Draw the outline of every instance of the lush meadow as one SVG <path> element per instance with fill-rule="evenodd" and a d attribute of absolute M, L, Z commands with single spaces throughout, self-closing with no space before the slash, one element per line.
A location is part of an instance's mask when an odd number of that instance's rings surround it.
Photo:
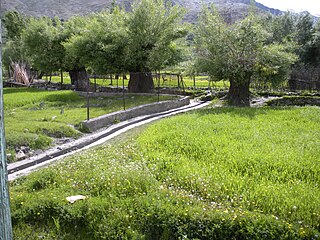
<path fill-rule="evenodd" d="M 201 110 L 160 121 L 147 127 L 107 143 L 103 146 L 74 155 L 51 167 L 34 173 L 11 184 L 11 199 L 15 239 L 35 238 L 50 239 L 319 239 L 320 229 L 320 108 L 312 107 L 290 108 L 223 108 Z M 85 195 L 87 199 L 71 204 L 66 201 L 66 197 L 79 194 Z"/>
<path fill-rule="evenodd" d="M 4 90 L 4 99 L 5 121 L 7 146 L 9 151 L 14 155 L 14 150 L 22 146 L 30 147 L 32 149 L 44 149 L 51 145 L 54 138 L 78 138 L 81 134 L 81 121 L 87 120 L 87 103 L 85 97 L 81 97 L 76 93 L 72 91 L 49 91 L 26 88 L 21 88 L 15 89 L 9 88 Z M 123 109 L 123 99 L 121 95 L 113 96 L 94 98 L 90 98 L 90 118 L 92 118 Z M 158 101 L 157 95 L 151 96 L 145 96 L 131 95 L 127 94 L 125 97 L 125 104 L 127 108 Z M 175 98 L 170 96 L 160 96 L 160 100 L 167 100 Z"/>

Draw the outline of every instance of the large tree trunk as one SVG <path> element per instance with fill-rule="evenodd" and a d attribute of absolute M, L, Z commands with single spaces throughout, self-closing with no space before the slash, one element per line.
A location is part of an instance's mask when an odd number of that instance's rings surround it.
<path fill-rule="evenodd" d="M 229 105 L 242 107 L 249 106 L 250 106 L 250 93 L 249 89 L 250 81 L 240 81 L 242 82 L 232 81 L 230 79 L 230 86 L 228 96 L 228 101 Z"/>
<path fill-rule="evenodd" d="M 154 88 L 154 84 L 153 80 L 152 75 L 150 72 L 146 73 L 141 72 L 135 73 L 131 72 L 130 74 L 130 78 L 128 86 L 128 91 L 132 93 L 146 93 L 151 92 Z"/>
<path fill-rule="evenodd" d="M 85 68 L 83 67 L 84 68 L 74 69 L 69 71 L 70 78 L 71 80 L 71 84 L 75 85 L 76 90 L 79 91 L 86 91 L 87 89 L 87 85 L 89 80 L 87 72 Z"/>

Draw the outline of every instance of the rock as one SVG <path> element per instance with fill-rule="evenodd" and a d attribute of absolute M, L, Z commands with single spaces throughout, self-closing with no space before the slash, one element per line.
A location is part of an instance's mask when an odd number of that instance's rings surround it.
<path fill-rule="evenodd" d="M 39 155 L 43 153 L 43 150 L 35 150 L 33 153 L 33 155 Z"/>
<path fill-rule="evenodd" d="M 201 101 L 212 101 L 214 97 L 211 93 L 206 95 L 202 97 L 201 96 Z"/>
<path fill-rule="evenodd" d="M 21 151 L 26 154 L 30 152 L 30 147 L 26 146 L 21 146 L 20 148 L 20 152 Z"/>
<path fill-rule="evenodd" d="M 67 201 L 71 203 L 73 203 L 77 201 L 86 199 L 88 197 L 81 195 L 77 195 L 75 196 L 71 196 L 66 198 Z"/>
<path fill-rule="evenodd" d="M 25 153 L 21 150 L 17 153 L 16 154 L 16 159 L 17 161 L 25 159 L 27 157 Z"/>

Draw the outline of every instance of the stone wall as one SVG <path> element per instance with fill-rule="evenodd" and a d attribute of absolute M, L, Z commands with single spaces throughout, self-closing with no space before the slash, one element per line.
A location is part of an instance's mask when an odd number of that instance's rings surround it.
<path fill-rule="evenodd" d="M 320 106 L 320 97 L 314 97 L 303 96 L 299 97 L 285 97 L 278 99 L 267 101 L 267 105 L 270 106 L 304 106 L 308 105 L 315 106 Z"/>
<path fill-rule="evenodd" d="M 171 109 L 178 108 L 190 104 L 190 98 L 186 97 L 178 100 L 166 101 L 149 104 L 144 105 L 132 108 L 125 110 L 115 112 L 108 114 L 82 122 L 82 126 L 88 130 L 88 131 L 93 132 L 110 125 L 120 121 L 124 121 L 130 119 L 140 116 L 152 114 L 167 111 Z"/>

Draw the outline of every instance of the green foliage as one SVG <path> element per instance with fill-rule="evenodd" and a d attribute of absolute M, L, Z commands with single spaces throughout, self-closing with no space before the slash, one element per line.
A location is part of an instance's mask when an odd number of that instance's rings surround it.
<path fill-rule="evenodd" d="M 299 55 L 300 61 L 301 63 L 308 64 L 314 64 L 315 62 L 314 56 L 313 49 L 311 49 L 315 47 L 318 48 L 319 50 L 319 46 L 314 46 L 312 43 L 314 37 L 313 35 L 315 30 L 314 27 L 314 20 L 310 13 L 306 12 L 308 13 L 301 13 L 298 18 L 297 20 L 296 27 L 296 35 L 295 37 L 297 42 L 299 46 L 297 53 Z"/>
<path fill-rule="evenodd" d="M 186 26 L 182 22 L 184 11 L 180 6 L 172 6 L 170 1 L 166 2 L 162 0 L 142 0 L 140 1 L 134 1 L 132 8 L 132 13 L 129 15 L 127 23 L 128 29 L 127 28 L 128 45 L 126 58 L 128 66 L 128 70 L 132 72 L 148 72 L 152 70 L 160 70 L 167 66 L 173 65 L 181 60 L 181 51 L 176 41 L 186 36 L 187 32 Z"/>
<path fill-rule="evenodd" d="M 62 162 L 11 183 L 11 201 L 15 238 L 20 239 L 25 236 L 21 229 L 26 228 L 33 239 L 40 235 L 63 239 L 314 239 L 318 239 L 320 228 L 320 193 L 318 188 L 320 168 L 319 133 L 320 129 L 319 108 L 305 107 L 303 108 L 266 108 L 256 109 L 222 108 L 202 110 L 168 119 L 155 123 L 138 135 L 134 133 L 125 139 L 121 138 L 100 147 L 69 157 Z M 88 197 L 84 200 L 71 204 L 66 201 L 66 197 L 79 194 Z"/>
<path fill-rule="evenodd" d="M 11 61 L 18 62 L 30 63 L 34 69 L 50 72 L 63 69 L 68 70 L 83 69 L 83 66 L 96 73 L 119 72 L 140 72 L 163 69 L 168 66 L 173 66 L 182 61 L 187 61 L 179 70 L 191 74 L 206 71 L 212 75 L 216 80 L 233 78 L 240 79 L 245 79 L 252 75 L 252 70 L 256 73 L 263 72 L 272 74 L 266 78 L 277 83 L 281 79 L 285 79 L 287 75 L 284 70 L 290 64 L 295 61 L 294 56 L 282 52 L 275 54 L 282 59 L 269 69 L 261 71 L 252 63 L 257 62 L 262 46 L 266 44 L 289 44 L 297 43 L 299 47 L 295 49 L 302 63 L 316 65 L 319 61 L 319 32 L 313 22 L 311 14 L 303 13 L 297 16 L 292 13 L 288 12 L 280 16 L 257 19 L 251 14 L 243 21 L 239 21 L 231 26 L 227 26 L 214 10 L 204 10 L 200 22 L 196 27 L 201 39 L 197 38 L 200 60 L 199 69 L 192 69 L 191 58 L 194 38 L 193 33 L 188 33 L 188 27 L 182 20 L 186 11 L 177 5 L 173 5 L 171 1 L 157 0 L 137 0 L 132 5 L 132 11 L 128 12 L 119 8 L 113 1 L 111 10 L 85 16 L 75 16 L 62 23 L 58 18 L 29 18 L 16 12 L 9 12 L 5 14 L 4 19 L 7 40 L 4 49 L 4 65 L 8 67 Z M 220 62 L 213 58 L 217 53 L 222 54 L 216 59 L 222 59 Z M 292 52 L 291 47 L 284 49 L 288 52 Z M 285 47 L 278 47 L 279 52 Z M 265 81 L 266 77 L 262 75 L 262 80 Z M 231 73 L 227 69 L 235 69 Z M 184 39 L 187 35 L 188 43 Z M 208 15 L 217 15 L 212 18 Z M 277 73 L 278 68 L 282 69 Z M 216 47 L 211 46 L 216 43 Z"/>
<path fill-rule="evenodd" d="M 296 18 L 293 13 L 289 12 L 285 12 L 285 13 L 279 16 L 268 16 L 267 18 L 263 18 L 261 19 L 261 23 L 265 25 L 267 29 L 270 34 L 268 41 L 268 42 L 272 43 L 276 42 L 277 43 L 283 43 L 295 41 L 296 19 Z"/>
<path fill-rule="evenodd" d="M 316 28 L 315 34 L 314 32 L 313 38 L 309 45 L 308 58 L 308 62 L 315 66 L 319 66 L 320 62 L 320 20 Z"/>
<path fill-rule="evenodd" d="M 27 54 L 31 58 L 33 66 L 38 70 L 46 72 L 58 71 L 58 70 L 62 69 L 64 60 L 65 50 L 61 43 L 64 36 L 62 31 L 63 29 L 62 24 L 58 18 L 52 19 L 44 17 L 42 18 L 31 18 L 25 30 L 22 34 L 22 42 L 24 43 Z"/>
<path fill-rule="evenodd" d="M 290 66 L 297 60 L 293 51 L 295 45 L 286 43 L 284 44 L 274 43 L 270 44 L 270 36 L 266 29 L 258 18 L 252 13 L 242 20 L 240 20 L 231 25 L 227 25 L 214 7 L 213 5 L 211 9 L 204 7 L 196 30 L 197 52 L 197 61 L 196 66 L 199 72 L 206 72 L 215 80 L 220 80 L 224 79 L 230 81 L 230 85 L 228 97 L 228 101 L 231 105 L 242 106 L 249 106 L 249 86 L 252 81 L 270 82 L 276 85 L 286 80 L 290 71 Z"/>
<path fill-rule="evenodd" d="M 304 66 L 308 69 L 310 67 L 316 67 L 320 64 L 319 55 L 320 50 L 319 37 L 319 20 L 316 24 L 314 21 L 314 17 L 307 12 L 296 14 L 291 12 L 287 12 L 280 16 L 270 16 L 265 19 L 261 20 L 263 24 L 267 26 L 267 29 L 271 34 L 268 39 L 269 44 L 273 42 L 292 45 L 295 45 L 294 52 L 298 55 L 299 59 L 298 60 L 299 66 Z"/>
<path fill-rule="evenodd" d="M 295 61 L 295 57 L 292 53 L 292 47 L 278 44 L 266 45 L 268 34 L 256 17 L 251 14 L 243 20 L 238 21 L 234 24 L 230 26 L 223 22 L 216 10 L 210 10 L 204 7 L 200 20 L 197 32 L 199 68 L 203 71 L 208 72 L 215 80 L 228 79 L 233 82 L 242 83 L 250 81 L 255 74 L 259 81 L 259 73 L 263 71 L 263 75 L 267 77 L 269 81 L 275 80 L 276 82 L 286 79 L 290 66 Z"/>
<path fill-rule="evenodd" d="M 21 146 L 28 146 L 33 149 L 45 149 L 52 144 L 52 140 L 51 138 L 44 135 L 34 134 L 36 133 L 23 132 L 19 132 L 19 128 L 16 132 L 13 128 L 12 131 L 9 127 L 8 132 L 8 133 L 6 137 L 6 143 L 10 151 L 11 149 L 18 148 Z"/>
<path fill-rule="evenodd" d="M 313 24 L 314 20 L 312 15 L 310 13 L 306 12 L 300 14 L 297 20 L 296 27 L 296 39 L 299 45 L 304 45 L 312 39 L 313 29 Z"/>
<path fill-rule="evenodd" d="M 302 41 L 306 41 L 301 43 L 300 43 L 301 48 L 299 52 L 300 56 L 301 62 L 307 65 L 312 65 L 310 66 L 318 67 L 320 64 L 320 59 L 319 55 L 320 51 L 320 20 L 316 25 L 312 25 L 312 28 L 309 27 L 308 32 L 304 34 L 307 35 Z"/>
<path fill-rule="evenodd" d="M 25 63 L 29 62 L 25 50 L 23 41 L 21 40 L 21 36 L 23 32 L 27 26 L 29 21 L 29 18 L 17 12 L 13 11 L 9 11 L 4 15 L 3 20 L 5 28 L 5 35 L 6 39 L 5 44 L 3 50 L 3 65 L 8 68 L 11 64 L 13 62 Z"/>
<path fill-rule="evenodd" d="M 74 36 L 78 36 L 79 35 L 83 32 L 87 22 L 89 21 L 89 17 L 93 15 L 88 15 L 90 16 L 75 16 L 71 18 L 67 21 L 63 23 L 63 28 L 61 32 L 60 33 L 60 45 L 64 47 L 63 48 L 65 52 L 63 65 L 64 69 L 69 70 L 77 70 L 81 69 L 83 70 L 85 66 L 81 60 L 84 54 L 74 55 L 72 51 L 68 51 L 65 44 Z"/>
<path fill-rule="evenodd" d="M 127 41 L 125 33 L 125 29 L 124 22 L 126 18 L 126 14 L 122 11 L 117 9 L 111 13 L 107 11 L 88 17 L 86 22 L 83 23 L 85 30 L 74 35 L 64 43 L 67 53 L 74 59 L 79 59 L 81 64 L 91 68 L 95 73 L 120 72 L 124 70 L 124 65 L 125 63 L 123 53 Z M 70 23 L 67 24 L 70 29 Z M 75 21 L 74 19 L 71 23 Z"/>
<path fill-rule="evenodd" d="M 3 17 L 3 22 L 6 30 L 5 35 L 6 38 L 10 40 L 15 40 L 20 38 L 23 31 L 26 27 L 28 24 L 28 17 L 27 17 L 22 14 L 15 11 L 9 11 L 5 13 Z"/>
<path fill-rule="evenodd" d="M 291 53 L 295 50 L 295 45 L 288 42 L 285 44 L 271 44 L 264 46 L 259 59 L 259 64 L 255 73 L 254 74 L 253 82 L 264 82 L 267 86 L 267 83 L 271 83 L 272 87 L 276 87 L 288 79 L 291 69 L 291 64 L 298 60 L 297 56 Z"/>
<path fill-rule="evenodd" d="M 272 17 L 266 18 L 268 19 L 263 19 L 263 24 L 267 23 L 268 30 L 272 35 L 268 41 L 273 42 L 282 43 L 286 44 L 288 42 L 292 44 L 293 43 L 297 45 L 295 51 L 299 57 L 300 64 L 303 64 L 317 66 L 319 63 L 318 55 L 319 49 L 318 37 L 319 28 L 316 26 L 319 25 L 319 21 L 315 25 L 313 16 L 309 12 L 304 12 L 297 15 L 291 12 L 287 12 L 280 16 Z"/>
<path fill-rule="evenodd" d="M 225 89 L 229 87 L 229 82 L 227 81 L 211 81 L 209 77 L 207 76 L 195 76 L 195 84 L 196 88 L 208 88 L 209 85 L 213 85 L 212 87 L 220 89 Z M 117 80 L 113 79 L 105 79 L 97 78 L 96 80 L 97 88 L 102 87 L 106 87 L 115 86 L 122 87 L 122 82 L 121 78 L 118 82 L 118 86 L 117 84 Z M 165 81 L 162 80 L 164 79 L 160 79 L 160 87 L 171 88 L 178 87 L 178 82 L 176 78 L 170 78 L 170 76 L 167 76 Z M 189 76 L 183 76 L 183 81 L 185 85 L 186 88 L 193 88 L 194 86 L 194 79 Z M 52 76 L 52 81 L 50 82 L 60 83 L 61 79 L 60 76 Z M 66 84 L 70 84 L 70 78 L 65 76 L 64 77 L 64 83 Z M 128 88 L 128 84 L 129 80 L 125 80 L 124 82 L 124 86 Z M 95 85 L 94 84 L 94 79 L 91 78 L 90 81 L 91 86 Z M 158 79 L 154 79 L 154 85 L 157 86 L 158 84 Z"/>
<path fill-rule="evenodd" d="M 178 6 L 173 7 L 161 0 L 143 0 L 134 2 L 132 12 L 128 12 L 115 8 L 111 11 L 107 11 L 88 17 L 84 27 L 85 31 L 79 32 L 66 41 L 65 46 L 69 55 L 76 59 L 80 59 L 81 63 L 89 67 L 96 73 L 117 72 L 129 71 L 132 72 L 147 72 L 162 69 L 166 66 L 173 65 L 181 60 L 181 50 L 177 41 L 182 38 L 187 34 L 185 25 L 180 23 L 184 15 L 184 11 Z"/>
<path fill-rule="evenodd" d="M 24 46 L 22 41 L 21 39 L 17 39 L 15 40 L 11 40 L 7 41 L 3 49 L 3 65 L 8 68 L 11 64 L 13 62 L 19 63 L 24 62 L 28 62 L 28 58 L 25 52 Z"/>
<path fill-rule="evenodd" d="M 304 106 L 308 105 L 313 106 L 320 106 L 320 98 L 318 97 L 305 95 L 301 94 L 301 96 L 285 96 L 279 99 L 275 99 L 273 100 L 267 101 L 267 105 L 270 106 Z"/>

